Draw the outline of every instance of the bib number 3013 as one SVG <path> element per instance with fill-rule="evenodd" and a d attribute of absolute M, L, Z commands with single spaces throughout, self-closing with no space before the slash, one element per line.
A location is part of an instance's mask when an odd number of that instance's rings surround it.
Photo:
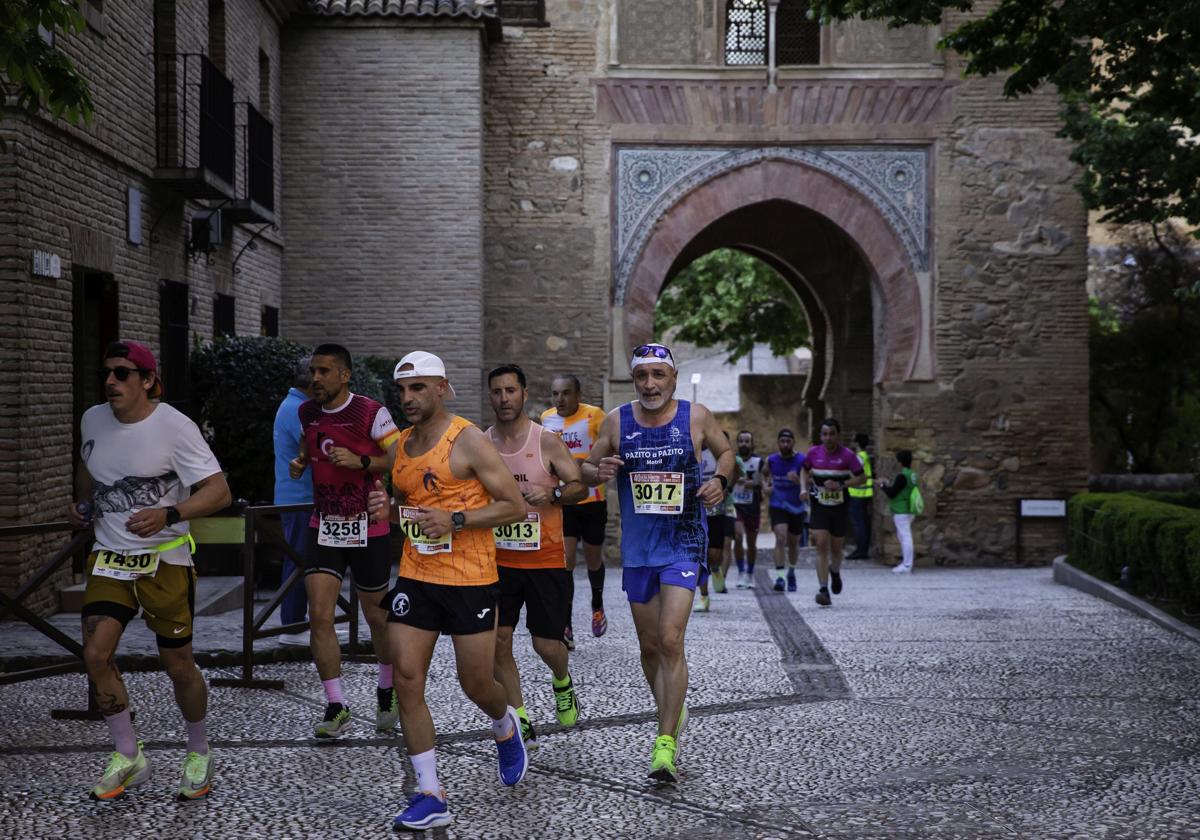
<path fill-rule="evenodd" d="M 525 520 L 493 528 L 493 534 L 496 547 L 500 549 L 515 551 L 536 551 L 540 549 L 540 538 L 541 534 L 540 515 L 535 512 L 528 512 Z"/>
<path fill-rule="evenodd" d="M 159 565 L 159 554 L 155 552 L 146 552 L 134 554 L 123 554 L 108 550 L 99 550 L 91 574 L 118 580 L 134 580 L 138 578 L 152 576 L 156 573 Z"/>
<path fill-rule="evenodd" d="M 322 514 L 320 518 L 318 537 L 318 545 L 341 548 L 353 548 L 366 547 L 368 538 L 368 514 L 364 512 L 355 516 L 339 516 Z"/>
<path fill-rule="evenodd" d="M 452 537 L 450 533 L 440 538 L 430 538 L 425 534 L 416 518 L 420 512 L 418 508 L 402 506 L 398 508 L 401 528 L 406 537 L 419 554 L 427 554 L 450 553 L 452 549 Z"/>
<path fill-rule="evenodd" d="M 684 504 L 684 474 L 680 472 L 632 472 L 630 478 L 635 514 L 677 515 L 682 513 Z"/>

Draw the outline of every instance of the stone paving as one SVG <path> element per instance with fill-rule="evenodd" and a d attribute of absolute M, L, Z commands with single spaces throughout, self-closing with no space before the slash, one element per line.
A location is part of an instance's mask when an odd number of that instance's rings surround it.
<path fill-rule="evenodd" d="M 447 640 L 439 644 L 430 678 L 430 704 L 440 736 L 440 768 L 457 821 L 429 834 L 449 838 L 952 838 L 1145 839 L 1200 837 L 1200 646 L 1103 602 L 1052 582 L 1049 569 L 923 569 L 902 578 L 877 565 L 846 563 L 846 589 L 829 610 L 814 605 L 812 569 L 802 569 L 800 592 L 780 595 L 763 588 L 714 596 L 712 612 L 694 615 L 689 629 L 690 715 L 681 782 L 672 790 L 645 779 L 653 730 L 650 696 L 640 674 L 635 638 L 616 574 L 609 574 L 610 631 L 601 640 L 584 635 L 571 661 L 584 713 L 579 727 L 565 733 L 555 725 L 548 677 L 519 632 L 517 645 L 529 706 L 542 742 L 525 782 L 511 790 L 499 785 L 485 719 L 460 696 Z M 101 805 L 86 798 L 111 749 L 103 723 L 51 720 L 49 707 L 78 704 L 84 678 L 69 674 L 0 688 L 5 724 L 0 733 L 0 837 L 384 837 L 413 780 L 398 736 L 377 736 L 369 722 L 375 666 L 350 662 L 345 668 L 349 700 L 365 716 L 346 740 L 317 746 L 308 735 L 324 704 L 311 663 L 259 665 L 255 676 L 284 680 L 284 691 L 212 688 L 210 728 L 218 768 L 214 796 L 205 804 L 178 805 L 170 799 L 182 757 L 182 724 L 164 674 L 130 673 L 127 680 L 155 774 L 149 783 L 119 802 Z M 586 576 L 578 570 L 577 627 L 587 628 Z M 234 668 L 209 668 L 207 677 L 237 676 Z"/>

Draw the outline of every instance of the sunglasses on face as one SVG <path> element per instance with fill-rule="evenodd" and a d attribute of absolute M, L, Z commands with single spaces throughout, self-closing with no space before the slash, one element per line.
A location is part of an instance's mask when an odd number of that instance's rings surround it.
<path fill-rule="evenodd" d="M 128 379 L 130 375 L 136 372 L 142 375 L 146 375 L 149 371 L 138 368 L 120 367 L 110 368 L 104 365 L 98 372 L 103 382 L 108 380 L 109 374 L 113 376 L 120 382 L 124 382 Z"/>
<path fill-rule="evenodd" d="M 646 344 L 635 349 L 633 354 L 635 358 L 644 358 L 650 356 L 661 359 L 673 359 L 673 355 L 669 349 L 661 345 L 653 344 Z"/>

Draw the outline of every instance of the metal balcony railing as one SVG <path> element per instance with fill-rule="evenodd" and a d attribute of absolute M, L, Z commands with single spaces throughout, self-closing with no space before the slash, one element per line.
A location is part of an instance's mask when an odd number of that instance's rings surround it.
<path fill-rule="evenodd" d="M 198 54 L 160 53 L 155 56 L 156 138 L 156 167 L 163 177 L 185 190 L 189 182 L 208 182 L 215 178 L 222 188 L 216 194 L 227 193 L 234 183 L 235 163 L 234 85 L 206 56 Z M 210 191 L 198 188 L 193 194 L 201 196 L 209 195 Z"/>
<path fill-rule="evenodd" d="M 246 194 L 249 199 L 268 210 L 274 211 L 274 163 L 273 124 L 256 109 L 247 103 L 246 136 L 246 146 L 244 159 Z"/>

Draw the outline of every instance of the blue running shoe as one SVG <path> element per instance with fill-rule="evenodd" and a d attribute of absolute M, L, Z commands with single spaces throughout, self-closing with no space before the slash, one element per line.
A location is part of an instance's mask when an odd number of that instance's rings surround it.
<path fill-rule="evenodd" d="M 784 579 L 781 577 L 777 577 L 773 587 L 774 591 L 780 592 L 784 591 L 785 585 Z"/>
<path fill-rule="evenodd" d="M 521 725 L 519 717 L 514 709 L 510 706 L 506 713 L 512 722 L 513 727 L 512 734 L 505 740 L 496 742 L 498 754 L 498 775 L 502 783 L 507 786 L 514 786 L 522 780 L 528 768 L 528 755 L 525 744 L 521 736 Z"/>
<path fill-rule="evenodd" d="M 797 583 L 794 569 L 789 568 L 787 575 L 787 592 L 793 592 L 797 591 Z"/>
<path fill-rule="evenodd" d="M 454 819 L 444 799 L 436 795 L 423 792 L 418 792 L 411 797 L 405 810 L 394 817 L 393 826 L 394 830 L 409 830 L 418 831 L 449 825 Z"/>

